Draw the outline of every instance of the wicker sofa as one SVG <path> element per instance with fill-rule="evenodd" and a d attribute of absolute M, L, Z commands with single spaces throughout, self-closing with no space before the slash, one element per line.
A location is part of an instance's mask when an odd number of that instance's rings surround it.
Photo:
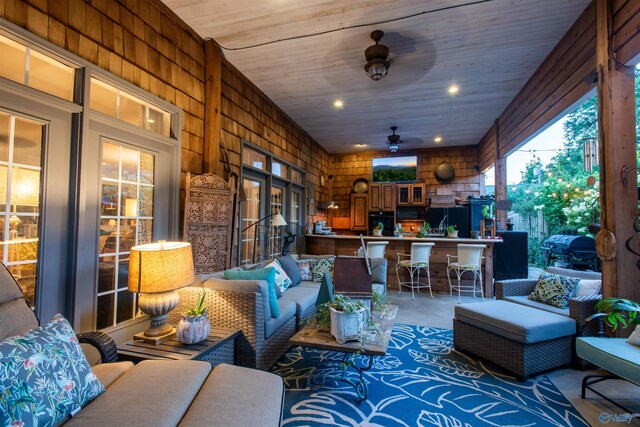
<path fill-rule="evenodd" d="M 56 425 L 75 426 L 125 426 L 130 425 L 155 427 L 200 426 L 204 423 L 208 426 L 227 426 L 234 425 L 262 427 L 280 425 L 283 410 L 284 386 L 282 378 L 273 374 L 231 365 L 219 365 L 214 368 L 207 362 L 190 360 L 168 361 L 155 360 L 144 361 L 134 366 L 131 362 L 117 362 L 117 347 L 110 337 L 98 331 L 78 335 L 78 342 L 93 345 L 99 352 L 103 363 L 91 367 L 92 372 L 106 390 L 72 416 L 64 418 Z M 26 334 L 38 327 L 39 321 L 27 304 L 19 287 L 3 263 L 0 267 L 0 339 L 10 345 L 16 336 Z M 31 420 L 31 413 L 25 414 L 24 406 L 16 409 L 15 393 L 29 392 L 29 380 L 45 383 L 32 372 L 26 376 L 18 375 L 17 379 L 6 377 L 0 385 L 0 425 L 22 425 L 21 417 Z M 45 402 L 35 402 L 23 405 L 29 407 L 42 406 L 33 421 L 38 424 L 46 424 L 47 407 L 64 405 L 50 402 L 54 396 L 52 391 Z M 0 355 L 5 366 L 11 365 L 26 366 L 26 362 L 10 351 Z M 40 348 L 43 354 L 67 354 L 65 349 L 49 344 Z M 31 338 L 21 336 L 21 348 Z M 63 392 L 54 395 L 65 396 Z M 52 381 L 45 386 L 51 387 Z"/>
<path fill-rule="evenodd" d="M 236 363 L 242 366 L 267 370 L 290 348 L 289 340 L 305 321 L 316 313 L 316 302 L 320 288 L 320 283 L 305 281 L 294 287 L 287 289 L 278 300 L 280 315 L 276 318 L 271 317 L 268 301 L 268 288 L 265 280 L 225 280 L 223 272 L 217 272 L 212 274 L 199 276 L 193 285 L 179 290 L 180 303 L 169 315 L 169 322 L 176 325 L 182 312 L 189 306 L 193 306 L 204 288 L 206 294 L 205 303 L 209 311 L 209 316 L 212 326 L 239 329 L 243 332 L 236 344 Z M 387 261 L 383 258 L 376 258 L 371 260 L 373 275 L 373 287 L 378 290 L 386 290 L 386 275 Z M 300 259 L 310 259 L 320 257 L 333 257 L 333 255 L 301 255 Z"/>

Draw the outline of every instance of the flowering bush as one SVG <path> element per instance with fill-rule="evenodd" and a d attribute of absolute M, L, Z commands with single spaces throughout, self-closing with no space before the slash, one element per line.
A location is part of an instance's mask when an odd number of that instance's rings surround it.
<path fill-rule="evenodd" d="M 600 209 L 598 200 L 599 194 L 598 184 L 592 188 L 586 189 L 583 196 L 573 199 L 569 202 L 569 206 L 563 208 L 563 212 L 567 219 L 567 225 L 569 228 L 576 229 L 580 235 L 595 237 L 589 231 L 587 227 L 591 222 L 599 222 L 600 214 Z"/>

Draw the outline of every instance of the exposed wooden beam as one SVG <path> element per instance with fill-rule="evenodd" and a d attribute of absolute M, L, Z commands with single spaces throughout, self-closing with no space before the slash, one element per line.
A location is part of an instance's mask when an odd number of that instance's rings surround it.
<path fill-rule="evenodd" d="M 209 39 L 205 41 L 205 118 L 204 162 L 203 171 L 210 173 L 215 173 L 222 176 L 223 166 L 220 162 L 221 128 L 221 110 L 222 70 L 222 52 L 216 41 Z"/>
<path fill-rule="evenodd" d="M 633 227 L 637 220 L 638 210 L 637 206 L 636 149 L 634 72 L 632 68 L 616 65 L 613 49 L 613 25 L 611 13 L 612 0 L 595 0 L 596 8 L 596 19 L 598 86 L 598 118 L 599 136 L 601 229 L 597 237 L 597 248 L 602 260 L 603 280 L 603 296 L 608 297 L 614 296 L 640 300 L 640 271 L 637 265 L 639 257 L 626 248 L 626 243 L 630 241 L 631 248 L 637 251 L 638 247 L 637 237 Z"/>
<path fill-rule="evenodd" d="M 507 201 L 507 170 L 506 157 L 500 157 L 500 122 L 496 119 L 494 126 L 496 138 L 495 171 L 495 195 L 496 203 L 499 201 Z M 496 228 L 501 230 L 506 229 L 507 215 L 507 210 L 501 210 L 495 209 L 495 218 L 497 221 Z"/>

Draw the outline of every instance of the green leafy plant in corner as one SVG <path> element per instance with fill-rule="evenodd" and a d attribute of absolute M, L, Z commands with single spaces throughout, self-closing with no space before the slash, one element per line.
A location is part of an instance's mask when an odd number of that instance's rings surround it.
<path fill-rule="evenodd" d="M 457 230 L 455 225 L 449 225 L 446 229 L 448 234 L 452 234 L 456 232 Z"/>
<path fill-rule="evenodd" d="M 485 205 L 482 209 L 482 214 L 483 218 L 487 219 L 491 219 L 492 217 L 491 213 L 491 209 L 489 205 Z"/>
<path fill-rule="evenodd" d="M 639 322 L 638 314 L 640 313 L 640 305 L 634 301 L 622 298 L 609 297 L 603 299 L 596 304 L 596 310 L 603 315 L 602 317 L 605 323 L 616 331 L 619 325 L 625 328 Z"/>
<path fill-rule="evenodd" d="M 379 230 L 382 231 L 383 231 L 384 227 L 385 226 L 381 223 L 383 222 L 378 222 L 378 223 L 374 228 Z"/>
<path fill-rule="evenodd" d="M 185 312 L 184 314 L 188 316 L 200 316 L 206 313 L 207 309 L 204 305 L 204 304 L 206 293 L 205 289 L 203 289 L 202 292 L 198 298 L 197 304 L 195 308 L 190 306 L 188 308 Z"/>

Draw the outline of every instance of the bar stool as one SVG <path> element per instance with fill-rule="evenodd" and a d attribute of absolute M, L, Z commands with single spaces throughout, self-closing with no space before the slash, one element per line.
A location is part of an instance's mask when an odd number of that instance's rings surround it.
<path fill-rule="evenodd" d="M 389 241 L 378 241 L 374 242 L 367 242 L 367 257 L 371 259 L 372 258 L 384 258 L 386 246 L 389 244 Z M 356 255 L 362 257 L 364 256 L 362 248 L 358 248 Z"/>
<path fill-rule="evenodd" d="M 480 244 L 457 244 L 458 256 L 447 254 L 448 261 L 447 270 L 447 275 L 450 287 L 450 295 L 452 295 L 453 290 L 457 289 L 460 303 L 460 292 L 463 290 L 472 290 L 475 299 L 476 297 L 476 290 L 479 290 L 482 300 L 484 301 L 481 266 L 483 250 L 486 248 L 486 245 Z M 461 276 L 466 272 L 473 272 L 473 285 L 461 285 Z M 455 271 L 457 278 L 457 285 L 452 285 L 450 277 L 450 271 Z M 479 287 L 475 285 L 477 279 L 479 282 Z M 457 262 L 452 262 L 452 259 L 457 259 Z"/>
<path fill-rule="evenodd" d="M 403 286 L 410 287 L 412 291 L 412 298 L 415 299 L 414 289 L 417 289 L 419 293 L 421 288 L 428 288 L 433 299 L 430 281 L 430 271 L 429 267 L 430 253 L 435 243 L 419 243 L 415 242 L 411 244 L 411 254 L 405 254 L 397 253 L 398 259 L 396 266 L 396 271 L 399 287 L 399 292 Z M 406 268 L 410 276 L 410 281 L 402 282 L 399 277 L 399 269 Z M 423 268 L 426 272 L 427 276 L 427 283 L 420 283 L 420 272 Z M 414 282 L 414 273 L 418 272 L 416 280 Z"/>

